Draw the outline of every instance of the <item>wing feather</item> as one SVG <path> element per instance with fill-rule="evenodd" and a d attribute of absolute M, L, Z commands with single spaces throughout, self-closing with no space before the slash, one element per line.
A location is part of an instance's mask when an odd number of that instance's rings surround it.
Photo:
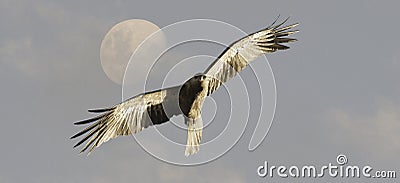
<path fill-rule="evenodd" d="M 180 113 L 178 97 L 180 86 L 168 88 L 163 90 L 159 90 L 138 95 L 127 100 L 111 108 L 90 110 L 90 112 L 103 113 L 95 117 L 74 123 L 74 124 L 79 125 L 93 123 L 70 138 L 73 139 L 86 134 L 74 147 L 76 147 L 87 141 L 88 141 L 80 152 L 83 152 L 89 149 L 89 154 L 103 143 L 113 138 L 123 135 L 128 135 L 139 132 L 145 128 L 154 124 L 160 124 L 169 120 L 169 118 Z M 165 109 L 164 106 L 168 106 Z"/>
<path fill-rule="evenodd" d="M 248 64 L 256 58 L 264 54 L 274 52 L 278 50 L 285 50 L 290 48 L 282 44 L 293 42 L 298 40 L 291 38 L 285 37 L 298 32 L 298 30 L 291 30 L 299 24 L 297 23 L 281 27 L 289 19 L 285 19 L 282 23 L 275 25 L 276 21 L 269 27 L 241 39 L 229 46 L 218 58 L 205 72 L 208 82 L 208 90 L 207 95 L 209 95 L 219 88 L 219 86 L 226 82 L 231 78 L 232 78 L 239 72 L 245 68 Z"/>

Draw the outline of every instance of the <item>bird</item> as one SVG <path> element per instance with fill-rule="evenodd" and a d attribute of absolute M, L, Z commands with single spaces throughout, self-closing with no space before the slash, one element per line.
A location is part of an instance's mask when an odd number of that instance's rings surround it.
<path fill-rule="evenodd" d="M 83 136 L 74 146 L 74 148 L 86 142 L 80 153 L 84 152 L 88 149 L 88 155 L 96 148 L 111 139 L 121 136 L 135 134 L 150 126 L 162 124 L 168 122 L 171 117 L 179 115 L 183 115 L 187 126 L 187 137 L 185 151 L 185 156 L 196 154 L 199 150 L 203 129 L 203 123 L 201 117 L 201 111 L 205 98 L 212 94 L 223 84 L 243 70 L 252 61 L 258 57 L 266 54 L 289 49 L 288 43 L 297 41 L 297 39 L 288 37 L 300 31 L 292 29 L 299 25 L 298 23 L 283 25 L 288 21 L 289 17 L 280 23 L 276 23 L 279 17 L 269 26 L 254 33 L 248 35 L 230 44 L 203 73 L 197 74 L 190 78 L 181 85 L 138 94 L 112 107 L 87 110 L 90 112 L 99 114 L 95 117 L 79 121 L 74 123 L 76 125 L 87 125 L 87 127 L 69 138 L 74 139 Z"/>

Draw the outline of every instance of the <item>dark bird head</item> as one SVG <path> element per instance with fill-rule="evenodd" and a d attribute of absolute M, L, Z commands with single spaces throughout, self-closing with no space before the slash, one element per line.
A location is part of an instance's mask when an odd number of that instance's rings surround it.
<path fill-rule="evenodd" d="M 179 104 L 182 112 L 185 116 L 189 116 L 189 112 L 192 106 L 192 105 L 195 100 L 204 89 L 205 84 L 206 76 L 202 74 L 197 74 L 189 79 L 184 83 L 180 89 L 179 96 Z"/>
<path fill-rule="evenodd" d="M 200 74 L 197 74 L 185 82 L 183 86 L 184 88 L 192 90 L 193 92 L 197 92 L 202 90 L 204 86 L 204 82 L 206 78 L 207 77 L 203 74 L 199 73 Z"/>
<path fill-rule="evenodd" d="M 199 73 L 197 74 L 193 77 L 192 78 L 196 80 L 201 82 L 205 80 L 206 76 L 202 73 Z"/>

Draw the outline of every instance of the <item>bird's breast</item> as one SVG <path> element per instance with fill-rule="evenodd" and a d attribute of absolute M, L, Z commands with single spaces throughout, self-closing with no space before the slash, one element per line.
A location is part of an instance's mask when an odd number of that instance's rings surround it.
<path fill-rule="evenodd" d="M 200 115 L 201 108 L 203 104 L 207 92 L 201 85 L 201 83 L 185 83 L 182 87 L 180 92 L 179 95 L 179 104 L 182 112 L 185 116 L 190 118 L 195 119 Z"/>

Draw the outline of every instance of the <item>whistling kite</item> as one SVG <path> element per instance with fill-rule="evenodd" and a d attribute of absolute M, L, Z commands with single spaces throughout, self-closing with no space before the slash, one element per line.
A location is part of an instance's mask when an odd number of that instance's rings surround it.
<path fill-rule="evenodd" d="M 110 108 L 90 110 L 88 112 L 101 113 L 99 116 L 74 123 L 74 124 L 79 125 L 95 122 L 70 138 L 75 138 L 87 133 L 74 147 L 78 146 L 89 139 L 81 152 L 90 147 L 89 154 L 94 149 L 110 139 L 123 135 L 128 135 L 139 132 L 148 126 L 161 124 L 167 122 L 172 116 L 183 114 L 185 118 L 185 122 L 187 126 L 187 143 L 185 153 L 186 156 L 197 153 L 199 149 L 202 133 L 203 124 L 201 118 L 201 108 L 206 97 L 210 95 L 221 86 L 221 84 L 226 82 L 247 66 L 249 62 L 262 55 L 268 53 L 272 53 L 278 50 L 285 50 L 290 47 L 281 44 L 297 41 L 292 38 L 286 37 L 299 31 L 291 29 L 299 25 L 297 24 L 282 26 L 287 20 L 275 26 L 275 22 L 270 26 L 262 30 L 247 36 L 231 44 L 214 62 L 204 73 L 195 75 L 180 86 L 178 86 L 140 94 Z"/>

